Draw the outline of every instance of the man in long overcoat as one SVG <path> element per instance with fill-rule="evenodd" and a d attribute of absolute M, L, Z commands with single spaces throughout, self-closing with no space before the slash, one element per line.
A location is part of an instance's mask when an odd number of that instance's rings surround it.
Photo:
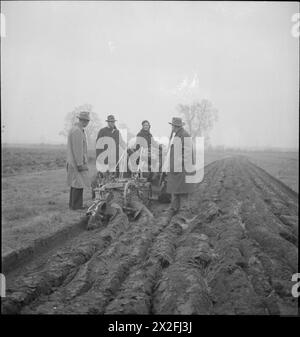
<path fill-rule="evenodd" d="M 81 111 L 78 116 L 78 122 L 73 126 L 69 132 L 68 136 L 67 147 L 67 178 L 68 186 L 70 186 L 70 191 L 69 208 L 73 210 L 84 209 L 83 204 L 83 189 L 86 187 L 90 188 L 91 185 L 90 182 L 87 163 L 88 163 L 87 148 L 87 140 L 86 135 L 84 129 L 88 124 L 90 120 L 89 113 L 85 111 Z"/>
<path fill-rule="evenodd" d="M 167 175 L 167 193 L 172 194 L 172 199 L 170 208 L 174 211 L 178 211 L 180 208 L 188 210 L 190 206 L 189 203 L 190 194 L 194 191 L 195 185 L 192 183 L 187 183 L 186 180 L 187 175 L 192 174 L 190 167 L 186 167 L 185 163 L 193 164 L 192 140 L 190 135 L 183 127 L 184 124 L 181 118 L 174 117 L 171 122 L 172 130 L 169 147 L 169 153 L 168 155 L 170 160 L 169 171 Z M 175 143 L 180 144 L 181 150 L 176 153 L 176 146 L 174 147 Z"/>
<path fill-rule="evenodd" d="M 114 116 L 113 115 L 109 115 L 106 121 L 108 125 L 105 127 L 100 129 L 97 136 L 96 142 L 97 144 L 98 139 L 102 138 L 103 137 L 110 137 L 114 140 L 116 147 L 116 168 L 117 176 L 119 173 L 119 169 L 120 165 L 118 164 L 120 157 L 119 148 L 119 144 L 121 148 L 125 150 L 126 146 L 126 145 L 122 138 L 120 133 L 115 124 L 116 120 Z M 97 148 L 97 145 L 96 148 L 96 159 L 102 153 L 108 149 L 108 145 L 106 144 L 105 143 L 104 148 Z M 108 162 L 108 158 L 105 158 L 104 163 L 105 165 L 109 164 Z"/>

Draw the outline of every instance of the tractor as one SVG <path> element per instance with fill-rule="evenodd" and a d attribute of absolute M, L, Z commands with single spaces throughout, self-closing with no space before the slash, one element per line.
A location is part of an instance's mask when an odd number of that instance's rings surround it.
<path fill-rule="evenodd" d="M 93 189 L 95 198 L 92 204 L 88 209 L 86 214 L 89 218 L 88 223 L 88 229 L 93 229 L 108 222 L 116 213 L 118 208 L 128 215 L 129 220 L 136 220 L 143 210 L 149 214 L 149 216 L 153 216 L 148 207 L 153 199 L 163 203 L 169 203 L 171 198 L 166 191 L 166 173 L 161 172 L 153 173 L 143 173 L 141 168 L 143 164 L 143 160 L 139 160 L 138 172 L 132 172 L 127 169 L 125 175 L 121 169 L 121 172 L 107 172 L 98 174 L 99 179 Z M 144 157 L 142 148 L 140 159 Z M 119 161 L 122 162 L 122 155 Z"/>

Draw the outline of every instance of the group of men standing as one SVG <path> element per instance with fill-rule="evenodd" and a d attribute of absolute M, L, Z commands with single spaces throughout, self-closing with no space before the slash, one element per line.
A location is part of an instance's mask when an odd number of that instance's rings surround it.
<path fill-rule="evenodd" d="M 88 166 L 87 139 L 85 129 L 90 121 L 90 116 L 88 111 L 81 111 L 78 116 L 78 121 L 71 129 L 68 134 L 67 153 L 67 179 L 70 189 L 69 208 L 73 210 L 83 209 L 87 208 L 83 204 L 83 188 L 91 188 L 91 181 L 88 172 Z M 191 156 L 192 148 L 185 145 L 186 137 L 190 138 L 189 134 L 183 127 L 184 124 L 181 118 L 174 117 L 170 123 L 172 127 L 171 135 L 169 140 L 168 153 L 169 160 L 170 165 L 167 174 L 167 193 L 172 194 L 172 199 L 170 209 L 176 212 L 180 209 L 189 211 L 189 194 L 193 191 L 194 185 L 185 181 L 188 174 L 184 165 L 186 156 Z M 119 144 L 125 151 L 127 147 L 122 138 L 120 133 L 115 124 L 116 120 L 113 115 L 109 115 L 106 120 L 108 126 L 99 130 L 96 142 L 102 137 L 110 137 L 115 141 L 116 147 L 116 158 L 119 159 Z M 151 147 L 156 143 L 150 131 L 151 124 L 145 119 L 142 123 L 142 128 L 136 136 L 144 138 L 148 147 L 148 167 L 151 168 Z M 180 159 L 174 151 L 174 139 L 180 139 L 182 146 L 182 151 L 180 151 Z M 175 170 L 176 164 L 179 159 L 182 166 L 182 170 Z M 96 157 L 101 151 L 105 151 L 105 147 L 96 151 Z M 136 144 L 135 150 L 139 150 L 140 145 Z M 119 167 L 117 164 L 116 170 L 118 174 Z M 150 168 L 150 181 L 152 174 Z"/>

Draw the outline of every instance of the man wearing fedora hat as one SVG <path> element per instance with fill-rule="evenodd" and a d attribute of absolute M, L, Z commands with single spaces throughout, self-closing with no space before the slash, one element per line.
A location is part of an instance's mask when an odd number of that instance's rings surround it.
<path fill-rule="evenodd" d="M 169 156 L 170 162 L 169 171 L 167 175 L 167 193 L 170 193 L 172 195 L 172 199 L 170 209 L 175 212 L 179 211 L 180 209 L 190 211 L 189 199 L 190 193 L 193 193 L 194 185 L 186 182 L 186 177 L 188 173 L 185 166 L 185 158 L 192 160 L 192 146 L 191 137 L 187 131 L 183 127 L 184 124 L 181 118 L 177 117 L 173 117 L 172 122 L 168 123 L 172 125 L 172 131 L 170 139 L 169 150 Z M 180 142 L 181 150 L 178 154 L 174 153 L 174 143 L 178 141 Z M 177 168 L 180 167 L 180 170 Z"/>
<path fill-rule="evenodd" d="M 122 138 L 120 133 L 115 124 L 116 120 L 114 116 L 109 114 L 106 120 L 107 124 L 107 127 L 101 128 L 98 133 L 96 141 L 97 142 L 99 138 L 104 137 L 110 137 L 114 139 L 116 147 L 116 163 L 118 163 L 119 159 L 119 145 L 121 145 L 121 147 L 125 149 L 127 147 L 126 146 Z M 106 143 L 103 149 L 96 148 L 96 158 L 103 152 L 108 149 L 108 145 Z M 105 158 L 104 164 L 108 165 L 108 158 Z M 116 168 L 117 174 L 119 171 L 119 165 L 118 164 Z"/>
<path fill-rule="evenodd" d="M 90 181 L 88 173 L 87 158 L 87 140 L 86 135 L 84 129 L 88 124 L 90 120 L 89 112 L 85 111 L 81 111 L 78 116 L 78 121 L 70 130 L 68 135 L 67 148 L 67 182 L 70 187 L 70 191 L 69 208 L 73 210 L 84 209 L 83 204 L 83 189 L 86 187 L 90 187 Z"/>

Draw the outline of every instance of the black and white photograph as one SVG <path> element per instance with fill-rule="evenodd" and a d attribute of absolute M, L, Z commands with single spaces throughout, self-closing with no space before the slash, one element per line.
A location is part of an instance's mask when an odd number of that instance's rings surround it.
<path fill-rule="evenodd" d="M 299 118 L 299 53 L 300 15 L 299 2 L 237 1 L 1 1 L 1 160 L 2 164 L 1 257 L 2 265 L 0 279 L 2 315 L 107 315 L 111 322 L 105 326 L 105 332 L 138 335 L 161 332 L 171 335 L 190 334 L 194 331 L 192 316 L 299 316 L 300 275 L 298 268 Z M 125 319 L 131 317 L 154 316 L 151 324 Z"/>

